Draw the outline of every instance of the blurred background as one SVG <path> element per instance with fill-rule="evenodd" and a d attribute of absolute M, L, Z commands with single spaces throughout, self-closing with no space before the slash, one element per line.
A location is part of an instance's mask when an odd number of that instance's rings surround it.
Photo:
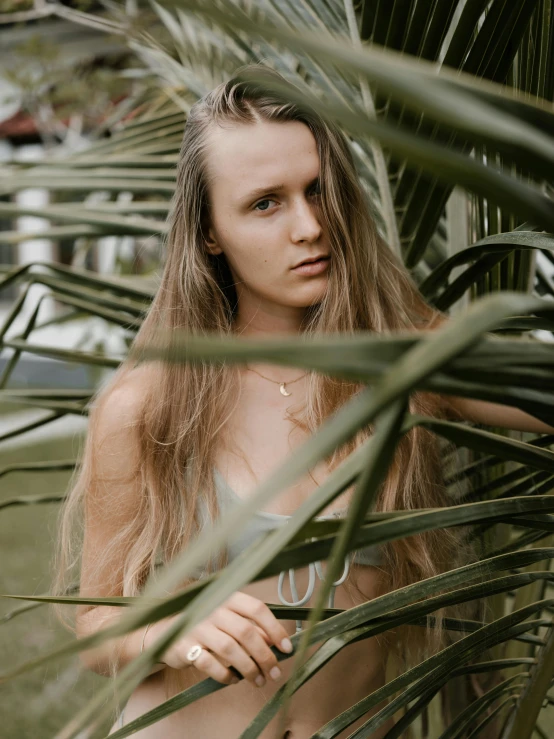
<path fill-rule="evenodd" d="M 92 389 L 105 382 L 126 351 L 155 288 L 163 258 L 162 243 L 182 132 L 191 103 L 245 62 L 262 59 L 288 75 L 405 133 L 417 134 L 423 142 L 432 141 L 493 165 L 552 197 L 552 177 L 485 141 L 467 139 L 442 120 L 417 114 L 391 102 L 382 89 L 371 98 L 367 86 L 329 69 L 321 59 L 239 30 L 222 30 L 215 22 L 181 8 L 164 9 L 156 3 L 0 0 L 0 319 L 2 345 L 0 367 L 0 593 L 44 594 L 48 591 L 50 559 L 59 499 L 63 496 L 86 431 L 84 407 Z M 553 103 L 554 23 L 551 0 L 443 0 L 343 2 L 339 0 L 270 0 L 258 3 L 222 3 L 265 12 L 270 21 L 359 45 L 382 47 L 507 86 L 529 100 Z M 541 228 L 529 215 L 490 200 L 484 193 L 435 176 L 361 135 L 351 137 L 361 177 L 372 197 L 378 227 L 421 285 L 434 269 L 471 244 L 519 229 L 538 237 Z M 0 695 L 0 737 L 24 739 L 51 737 L 104 680 L 93 673 L 82 673 L 74 658 L 39 668 L 3 686 Z M 450 272 L 450 281 L 463 280 L 440 306 L 454 313 L 482 294 L 503 289 L 531 292 L 547 299 L 554 298 L 554 258 L 542 241 L 532 248 L 480 255 L 472 276 L 461 262 Z M 68 638 L 43 606 L 1 598 L 0 605 L 0 662 L 3 671 L 63 644 Z M 532 335 L 551 342 L 552 326 L 538 322 L 532 325 Z M 536 735 L 554 737 L 546 712 Z M 551 124 L 534 113 L 529 119 L 542 131 Z M 27 504 L 34 495 L 42 498 L 38 505 Z"/>
<path fill-rule="evenodd" d="M 49 3 L 16 2 L 2 2 L 0 9 L 0 169 L 4 161 L 38 163 L 55 150 L 59 155 L 85 149 L 104 125 L 108 136 L 110 115 L 131 95 L 136 82 L 123 73 L 137 61 L 121 39 L 59 16 L 43 17 Z M 108 236 L 95 240 L 71 237 L 33 238 L 33 234 L 43 232 L 50 223 L 34 215 L 14 215 L 0 212 L 0 231 L 17 233 L 16 243 L 0 242 L 0 264 L 3 270 L 31 264 L 51 263 L 144 282 L 152 281 L 160 260 L 158 237 Z M 1 737 L 17 739 L 51 737 L 104 679 L 93 673 L 81 671 L 77 659 L 68 659 L 46 669 L 40 668 L 3 687 L 0 693 Z M 7 507 L 0 516 L 0 592 L 5 593 L 47 593 L 49 586 L 49 569 L 58 505 Z M 0 470 L 21 462 L 76 459 L 87 428 L 86 416 L 67 414 L 22 434 L 12 435 L 13 430 L 30 427 L 45 414 L 23 402 L 0 400 Z M 47 324 L 33 332 L 33 341 L 42 345 L 120 355 L 124 352 L 126 331 L 97 316 L 83 316 L 47 325 L 66 311 L 45 285 L 32 284 L 23 307 L 5 337 L 20 335 L 40 300 L 38 324 Z M 3 669 L 64 643 L 68 637 L 46 608 L 33 609 L 18 618 L 9 618 L 12 610 L 27 606 L 2 598 L 0 605 L 0 663 Z M 94 387 L 112 373 L 110 369 L 23 352 L 9 381 L 10 388 L 63 388 L 76 390 Z M 0 477 L 0 501 L 16 496 L 65 492 L 71 470 L 30 472 L 26 470 Z M 82 193 L 66 190 L 54 192 L 39 185 L 0 195 L 0 203 L 11 203 L 33 210 L 54 203 L 69 203 L 82 198 Z M 0 325 L 4 323 L 25 285 L 16 283 L 0 289 Z M 66 3 L 62 7 L 78 10 L 103 10 L 100 3 Z M 4 371 L 13 353 L 5 349 L 0 356 L 0 374 Z M 97 190 L 92 197 L 102 202 L 111 199 L 111 192 Z M 133 198 L 125 189 L 116 195 L 119 202 Z M 134 115 L 132 111 L 119 125 Z"/>

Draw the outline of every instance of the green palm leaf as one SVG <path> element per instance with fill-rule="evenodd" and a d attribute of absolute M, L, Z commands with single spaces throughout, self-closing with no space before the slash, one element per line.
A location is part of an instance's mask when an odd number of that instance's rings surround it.
<path fill-rule="evenodd" d="M 483 597 L 502 606 L 488 623 L 446 620 L 444 628 L 464 633 L 461 639 L 336 717 L 313 736 L 334 737 L 387 697 L 391 701 L 351 736 L 365 736 L 399 711 L 404 712 L 389 736 L 402 736 L 454 677 L 480 671 L 515 670 L 441 729 L 441 739 L 478 735 L 498 715 L 508 716 L 504 739 L 530 737 L 552 680 L 552 599 L 548 598 L 554 520 L 552 435 L 521 441 L 461 423 L 402 413 L 405 400 L 416 388 L 515 406 L 552 425 L 554 402 L 551 347 L 533 338 L 533 331 L 552 331 L 554 282 L 538 257 L 552 260 L 553 219 L 551 174 L 554 157 L 552 34 L 554 15 L 551 0 L 472 2 L 377 2 L 268 0 L 253 6 L 227 0 L 216 5 L 182 0 L 152 5 L 156 20 L 146 30 L 131 30 L 120 8 L 101 27 L 122 35 L 147 72 L 149 110 L 78 153 L 36 165 L 7 162 L 0 185 L 5 196 L 42 183 L 54 196 L 71 190 L 83 202 L 57 203 L 38 209 L 0 202 L 2 216 L 39 215 L 51 223 L 42 236 L 67 239 L 165 234 L 183 125 L 192 103 L 241 64 L 263 58 L 300 86 L 299 102 L 310 99 L 349 133 L 360 177 L 375 206 L 377 224 L 417 278 L 424 295 L 442 311 L 469 297 L 475 302 L 434 335 L 327 337 L 313 341 L 249 342 L 171 335 L 164 350 L 149 348 L 141 359 L 173 362 L 270 360 L 357 380 L 370 386 L 326 424 L 237 510 L 196 541 L 136 598 L 93 598 L 17 595 L 32 602 L 10 613 L 16 615 L 49 602 L 119 605 L 124 609 L 120 623 L 4 670 L 3 682 L 169 615 L 180 614 L 172 629 L 123 670 L 115 681 L 123 697 L 130 695 L 168 644 L 244 584 L 327 556 L 335 566 L 343 552 L 449 526 L 472 525 L 472 536 L 483 541 L 481 561 L 388 594 L 345 612 L 323 608 L 325 587 L 315 610 L 274 608 L 277 617 L 303 619 L 308 627 L 293 639 L 297 666 L 288 682 L 254 719 L 242 737 L 257 737 L 286 699 L 346 645 L 409 622 L 424 627 L 435 609 Z M 0 440 L 16 438 L 67 413 L 83 415 L 94 388 L 80 393 L 9 388 L 23 353 L 101 368 L 116 368 L 122 359 L 100 351 L 69 350 L 43 344 L 31 336 L 38 325 L 38 301 L 19 336 L 6 337 L 30 298 L 30 285 L 43 284 L 66 312 L 49 324 L 94 316 L 126 332 L 130 344 L 155 293 L 146 281 L 99 277 L 85 270 L 39 263 L 0 272 L 0 291 L 17 283 L 23 288 L 0 329 L 1 347 L 13 351 L 0 379 L 0 399 L 45 409 L 48 414 L 3 433 Z M 400 437 L 420 425 L 455 447 L 469 450 L 469 461 L 450 478 L 452 506 L 378 514 L 370 510 L 376 486 Z M 263 539 L 222 572 L 167 599 L 164 594 L 216 547 L 223 547 L 255 513 L 307 469 L 374 419 L 382 430 L 345 461 L 291 519 L 290 526 Z M 207 679 L 128 724 L 113 736 L 124 737 L 225 686 Z M 455 184 L 467 189 L 473 246 L 453 251 L 445 205 Z M 99 733 L 113 706 L 113 685 L 103 687 L 57 736 L 75 737 L 88 725 Z M 358 481 L 355 511 L 343 522 L 313 520 L 320 511 L 354 481 Z M 0 502 L 1 512 L 15 506 L 61 502 L 63 494 L 20 495 L 14 490 Z M 95 192 L 120 193 L 131 192 L 132 202 L 91 202 Z M 505 659 L 482 658 L 487 651 L 510 643 L 518 648 Z M 21 233 L 4 231 L 0 243 L 20 244 Z M 300 664 L 304 647 L 322 643 L 305 664 Z M 62 460 L 42 469 L 71 469 L 77 461 Z M 467 482 L 466 493 L 456 498 L 459 482 Z M 487 291 L 511 291 L 483 299 Z"/>

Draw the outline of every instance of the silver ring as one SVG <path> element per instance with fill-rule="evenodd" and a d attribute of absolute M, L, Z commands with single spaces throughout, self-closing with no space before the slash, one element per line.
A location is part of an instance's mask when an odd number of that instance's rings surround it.
<path fill-rule="evenodd" d="M 187 653 L 186 655 L 187 659 L 191 662 L 194 662 L 199 657 L 203 650 L 202 646 L 198 645 L 194 645 Z"/>

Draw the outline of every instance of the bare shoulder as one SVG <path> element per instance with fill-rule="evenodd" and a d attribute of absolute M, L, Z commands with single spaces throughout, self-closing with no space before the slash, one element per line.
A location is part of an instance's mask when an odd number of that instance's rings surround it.
<path fill-rule="evenodd" d="M 143 406 L 149 391 L 154 386 L 159 376 L 159 370 L 149 364 L 143 364 L 127 371 L 123 377 L 118 378 L 116 382 L 109 382 L 100 393 L 96 401 L 91 407 L 92 412 L 98 417 L 103 419 L 106 423 L 112 421 L 132 421 L 137 419 Z"/>
<path fill-rule="evenodd" d="M 145 363 L 128 371 L 125 375 L 114 383 L 107 385 L 90 408 L 90 424 L 89 429 L 99 470 L 105 472 L 128 469 L 139 463 L 140 453 L 139 426 L 149 391 L 155 385 L 160 373 L 155 367 Z"/>

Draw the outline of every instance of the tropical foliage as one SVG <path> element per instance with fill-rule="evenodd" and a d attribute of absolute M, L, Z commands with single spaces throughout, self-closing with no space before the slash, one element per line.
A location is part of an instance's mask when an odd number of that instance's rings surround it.
<path fill-rule="evenodd" d="M 119 700 L 130 695 L 168 644 L 246 583 L 329 555 L 331 564 L 341 562 L 344 553 L 371 542 L 384 542 L 441 527 L 471 524 L 482 545 L 482 560 L 342 612 L 322 608 L 333 577 L 332 564 L 314 610 L 273 608 L 278 617 L 306 619 L 306 627 L 294 640 L 297 669 L 283 690 L 268 702 L 241 737 L 255 737 L 295 691 L 345 645 L 404 623 L 423 624 L 438 606 L 487 597 L 493 617 L 488 623 L 448 620 L 447 628 L 465 633 L 454 644 L 368 696 L 315 734 L 331 739 L 387 697 L 390 703 L 350 736 L 368 736 L 392 714 L 398 722 L 386 737 L 407 736 L 408 726 L 426 726 L 419 720 L 458 677 L 499 672 L 503 678 L 463 708 L 449 694 L 454 715 L 433 724 L 427 735 L 445 738 L 485 735 L 519 739 L 543 732 L 540 715 L 554 676 L 552 571 L 554 435 L 518 439 L 504 431 L 412 415 L 405 410 L 408 394 L 418 388 L 515 406 L 552 425 L 554 420 L 553 283 L 549 274 L 554 248 L 553 166 L 554 162 L 554 8 L 551 0 L 458 0 L 434 1 L 268 0 L 256 4 L 234 1 L 166 0 L 163 6 L 151 0 L 152 12 L 111 5 L 106 31 L 121 34 L 135 53 L 143 82 L 134 117 L 78 153 L 28 168 L 14 163 L 4 169 L 2 193 L 11 194 L 32 184 L 50 190 L 54 202 L 35 212 L 51 221 L 43 236 L 93 246 L 104 236 L 163 237 L 184 121 L 193 101 L 245 62 L 263 59 L 298 84 L 300 96 L 339 123 L 350 136 L 360 176 L 372 199 L 379 228 L 403 259 L 429 302 L 453 314 L 450 322 L 437 331 L 410 338 L 367 336 L 249 342 L 169 335 L 166 350 L 152 348 L 149 355 L 171 361 L 262 360 L 314 369 L 367 383 L 367 389 L 332 418 L 239 508 L 172 562 L 139 599 L 108 598 L 85 601 L 127 607 L 118 625 L 2 672 L 4 681 L 170 614 L 180 614 L 173 629 L 122 670 L 117 679 Z M 65 414 L 86 414 L 90 391 L 10 390 L 22 352 L 107 368 L 117 368 L 122 356 L 34 344 L 38 304 L 20 337 L 5 338 L 35 282 L 46 286 L 65 309 L 58 322 L 96 316 L 125 332 L 129 346 L 152 297 L 154 288 L 50 263 L 5 271 L 0 289 L 17 282 L 24 286 L 0 332 L 2 347 L 13 351 L 1 377 L 1 394 L 44 410 L 43 425 Z M 447 508 L 379 514 L 367 513 L 400 436 L 419 424 L 469 453 L 452 484 L 452 492 L 464 481 L 467 491 Z M 285 487 L 367 424 L 375 422 L 375 434 L 328 478 L 317 497 L 299 508 L 290 526 L 272 533 L 217 575 L 169 598 L 162 596 L 202 562 L 215 542 L 222 544 Z M 69 739 L 89 725 L 101 737 L 113 712 L 112 685 L 105 685 L 57 735 Z M 180 694 L 111 735 L 119 739 L 224 686 L 209 679 Z M 337 523 L 314 521 L 316 514 L 355 479 L 357 486 L 349 517 Z M 77 593 L 61 597 L 10 594 L 31 601 L 81 603 Z M 2 506 L 61 502 L 61 496 L 8 499 Z M 30 210 L 3 201 L 0 213 L 14 217 Z M 314 642 L 322 645 L 303 665 L 302 650 Z M 4 231 L 1 242 L 15 245 L 22 235 Z M 65 191 L 79 199 L 56 204 L 56 196 Z M 110 194 L 103 201 L 93 197 L 99 191 Z M 79 12 L 78 23 L 94 18 Z"/>

